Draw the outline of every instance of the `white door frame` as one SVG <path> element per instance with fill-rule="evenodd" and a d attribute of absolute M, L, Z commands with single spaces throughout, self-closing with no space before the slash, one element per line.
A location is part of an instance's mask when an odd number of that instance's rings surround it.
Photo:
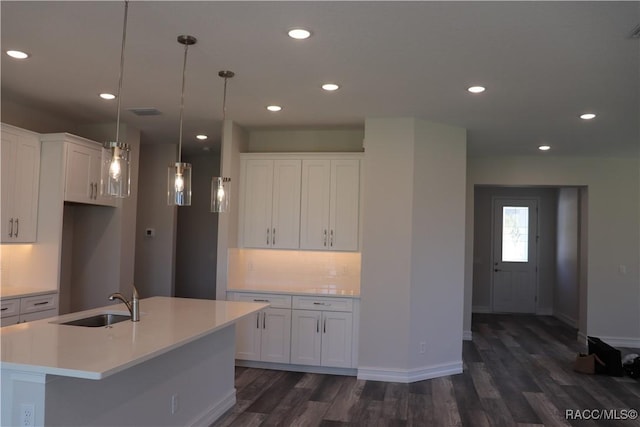
<path fill-rule="evenodd" d="M 539 250 L 540 212 L 540 197 L 512 196 L 514 197 L 498 196 L 491 196 L 491 244 L 490 265 L 489 263 L 491 280 L 490 293 L 490 309 L 493 314 L 494 311 L 494 273 L 493 271 L 495 263 L 494 256 L 495 234 L 495 206 L 497 201 L 504 200 L 535 200 L 537 212 L 536 218 L 535 249 L 536 253 L 535 270 L 535 276 L 534 280 L 535 288 L 535 313 L 538 314 L 539 294 L 539 261 L 540 255 Z"/>

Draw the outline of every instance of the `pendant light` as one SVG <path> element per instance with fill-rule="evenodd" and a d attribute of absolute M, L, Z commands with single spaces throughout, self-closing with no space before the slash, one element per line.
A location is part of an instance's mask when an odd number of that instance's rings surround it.
<path fill-rule="evenodd" d="M 178 152 L 178 160 L 175 164 L 169 165 L 168 174 L 168 205 L 185 206 L 190 206 L 192 189 L 191 184 L 191 164 L 181 162 L 181 154 L 183 127 L 184 103 L 185 82 L 187 59 L 188 47 L 195 44 L 197 41 L 195 37 L 188 35 L 182 35 L 177 38 L 177 42 L 185 46 L 182 79 L 181 101 L 180 108 L 180 122 Z"/>
<path fill-rule="evenodd" d="M 104 143 L 102 148 L 101 165 L 101 195 L 122 198 L 130 197 L 130 146 L 120 140 L 120 121 L 121 99 L 124 65 L 124 59 L 126 36 L 128 9 L 128 0 L 125 0 L 124 17 L 121 52 L 119 79 L 117 98 L 117 111 L 116 136 L 114 141 L 109 141 Z"/>
<path fill-rule="evenodd" d="M 213 177 L 211 184 L 211 212 L 216 213 L 229 212 L 230 190 L 231 178 L 227 177 Z M 219 71 L 218 76 L 224 79 L 224 86 L 222 112 L 223 111 L 221 133 L 221 145 L 224 133 L 224 129 L 226 117 L 226 104 L 227 84 L 227 80 L 234 77 L 235 73 L 227 70 L 228 71 Z"/>

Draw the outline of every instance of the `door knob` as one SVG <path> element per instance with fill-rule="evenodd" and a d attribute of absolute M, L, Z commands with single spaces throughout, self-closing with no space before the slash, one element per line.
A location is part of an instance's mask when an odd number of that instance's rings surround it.
<path fill-rule="evenodd" d="M 503 271 L 501 269 L 494 269 L 494 273 L 495 272 Z"/>

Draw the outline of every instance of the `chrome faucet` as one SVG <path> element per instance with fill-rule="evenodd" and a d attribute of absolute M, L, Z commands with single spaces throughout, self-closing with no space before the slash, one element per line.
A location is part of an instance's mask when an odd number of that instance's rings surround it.
<path fill-rule="evenodd" d="M 108 300 L 113 301 L 117 299 L 122 301 L 126 306 L 130 312 L 131 316 L 131 321 L 136 322 L 140 321 L 139 304 L 139 298 L 137 290 L 134 285 L 133 290 L 133 295 L 131 301 L 127 300 L 121 293 L 117 292 L 109 295 Z"/>

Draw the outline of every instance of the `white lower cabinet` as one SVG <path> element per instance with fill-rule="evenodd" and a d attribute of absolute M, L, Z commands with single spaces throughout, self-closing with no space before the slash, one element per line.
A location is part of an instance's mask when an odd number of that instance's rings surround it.
<path fill-rule="evenodd" d="M 282 295 L 271 295 L 234 293 L 229 295 L 229 299 L 237 301 L 256 302 L 268 302 L 272 304 L 269 308 L 262 310 L 254 315 L 241 320 L 236 323 L 236 358 L 242 360 L 248 360 L 281 363 L 290 363 L 291 313 L 291 297 Z"/>
<path fill-rule="evenodd" d="M 352 333 L 353 313 L 304 310 L 294 310 L 292 316 L 291 364 L 349 368 L 352 366 Z"/>
<path fill-rule="evenodd" d="M 291 356 L 291 363 L 295 364 L 345 368 L 354 367 L 353 358 L 354 339 L 357 332 L 354 332 L 354 306 L 353 299 L 347 298 L 308 296 L 294 296 L 293 300 Z"/>
<path fill-rule="evenodd" d="M 27 296 L 20 298 L 3 299 L 1 303 L 1 327 L 43 319 L 58 315 L 57 302 L 57 292 L 33 296 Z"/>

